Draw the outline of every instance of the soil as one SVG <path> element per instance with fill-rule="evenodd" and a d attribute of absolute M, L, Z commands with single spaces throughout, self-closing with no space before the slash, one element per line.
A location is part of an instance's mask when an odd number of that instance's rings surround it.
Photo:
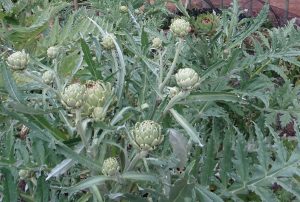
<path fill-rule="evenodd" d="M 286 10 L 285 5 L 286 0 L 269 0 L 270 4 L 270 16 L 271 20 L 276 24 L 274 25 L 284 25 L 286 21 L 288 18 L 289 19 L 296 18 L 296 22 L 300 25 L 300 0 L 289 0 L 288 13 L 287 19 L 285 10 Z M 194 8 L 198 9 L 205 8 L 209 8 L 213 7 L 218 8 L 225 7 L 229 7 L 233 0 L 182 0 L 183 4 L 185 4 L 185 1 L 190 1 L 189 9 L 193 9 Z M 257 15 L 264 4 L 265 0 L 239 0 L 240 7 L 247 10 L 246 14 L 250 16 L 251 15 Z M 167 3 L 167 6 L 169 10 L 175 11 L 176 9 L 175 5 L 171 3 Z M 155 0 L 149 0 L 148 1 L 152 2 Z M 206 2 L 210 2 L 211 3 L 206 3 Z"/>

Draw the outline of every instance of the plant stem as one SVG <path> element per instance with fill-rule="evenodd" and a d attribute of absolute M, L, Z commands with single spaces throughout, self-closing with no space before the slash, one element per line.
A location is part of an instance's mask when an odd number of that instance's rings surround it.
<path fill-rule="evenodd" d="M 91 188 L 91 190 L 96 197 L 98 202 L 103 202 L 103 200 L 101 196 L 101 192 L 100 194 L 99 190 L 96 185 L 93 185 Z"/>
<path fill-rule="evenodd" d="M 54 74 L 55 80 L 57 87 L 58 91 L 60 92 L 62 91 L 62 87 L 58 73 L 58 61 L 55 59 L 53 60 L 54 64 Z"/>
<path fill-rule="evenodd" d="M 163 54 L 161 50 L 158 50 L 159 56 L 159 66 L 160 70 L 159 75 L 159 84 L 160 86 L 163 81 L 163 69 L 164 67 L 163 62 L 163 58 L 164 52 Z"/>
<path fill-rule="evenodd" d="M 88 148 L 88 143 L 86 139 L 82 125 L 81 109 L 76 109 L 75 112 L 75 120 L 77 131 L 78 135 L 79 134 L 86 149 Z"/>
<path fill-rule="evenodd" d="M 180 38 L 176 49 L 175 56 L 172 63 L 170 68 L 167 74 L 165 79 L 163 81 L 159 86 L 159 93 L 162 94 L 162 92 L 165 86 L 171 77 L 175 69 L 176 64 L 178 60 L 180 52 L 182 48 L 183 43 L 183 39 Z"/>
<path fill-rule="evenodd" d="M 165 108 L 163 112 L 163 115 L 165 115 L 168 111 L 170 109 L 176 104 L 176 102 L 181 100 L 187 97 L 190 93 L 191 92 L 187 90 L 185 91 L 181 91 L 171 99 Z"/>
<path fill-rule="evenodd" d="M 131 170 L 136 164 L 139 160 L 144 158 L 148 153 L 148 151 L 143 151 L 143 150 L 141 151 L 135 155 L 135 156 L 130 163 L 126 170 L 127 171 Z"/>

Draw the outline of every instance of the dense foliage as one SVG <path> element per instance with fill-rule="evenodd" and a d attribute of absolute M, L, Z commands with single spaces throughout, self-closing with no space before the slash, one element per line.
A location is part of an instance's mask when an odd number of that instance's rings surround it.
<path fill-rule="evenodd" d="M 165 9 L 163 0 L 150 5 L 141 0 L 123 1 L 115 0 L 89 1 L 79 2 L 79 9 L 74 12 L 71 3 L 61 1 L 25 0 L 14 1 L 2 0 L 0 9 L 1 74 L 0 85 L 0 200 L 10 202 L 19 201 L 176 201 L 300 201 L 300 111 L 299 86 L 300 28 L 292 21 L 282 28 L 265 28 L 264 24 L 267 20 L 269 8 L 266 4 L 256 18 L 240 18 L 242 12 L 234 0 L 231 8 L 225 9 L 220 13 L 205 14 L 191 17 L 179 0 L 175 2 L 183 16 L 178 16 Z"/>

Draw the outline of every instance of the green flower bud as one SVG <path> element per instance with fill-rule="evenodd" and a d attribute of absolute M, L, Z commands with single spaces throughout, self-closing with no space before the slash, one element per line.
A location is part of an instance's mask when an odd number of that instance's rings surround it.
<path fill-rule="evenodd" d="M 24 49 L 22 52 L 20 51 L 14 53 L 10 55 L 7 59 L 7 63 L 13 71 L 14 70 L 22 70 L 26 69 L 27 66 L 29 62 L 29 55 L 25 53 Z"/>
<path fill-rule="evenodd" d="M 152 42 L 152 47 L 158 49 L 162 47 L 162 40 L 159 38 L 157 37 L 153 39 Z"/>
<path fill-rule="evenodd" d="M 209 34 L 215 32 L 216 29 L 219 25 L 219 17 L 214 14 L 208 13 L 210 14 L 202 14 L 197 17 L 195 23 L 194 22 L 196 29 L 197 29 L 201 32 L 207 33 Z"/>
<path fill-rule="evenodd" d="M 168 92 L 167 92 L 169 97 L 172 98 L 178 94 L 180 90 L 178 87 L 167 87 Z"/>
<path fill-rule="evenodd" d="M 179 69 L 175 76 L 177 84 L 180 88 L 187 89 L 191 89 L 195 87 L 195 86 L 199 81 L 199 77 L 196 71 L 190 68 L 182 68 L 184 69 Z"/>
<path fill-rule="evenodd" d="M 22 180 L 27 178 L 29 176 L 30 172 L 27 170 L 21 169 L 18 173 L 18 174 L 20 178 L 21 180 L 22 178 Z"/>
<path fill-rule="evenodd" d="M 112 93 L 112 89 L 110 83 L 104 83 L 103 81 L 97 80 L 99 81 L 87 81 L 86 85 L 85 83 L 86 89 L 86 100 L 83 106 L 83 111 L 82 109 L 83 114 L 88 116 L 91 115 L 95 107 L 103 107 L 104 104 L 106 100 Z"/>
<path fill-rule="evenodd" d="M 56 58 L 58 56 L 59 52 L 59 48 L 54 46 L 50 47 L 47 49 L 47 56 L 52 59 Z"/>
<path fill-rule="evenodd" d="M 109 158 L 105 160 L 104 160 L 102 168 L 102 173 L 107 176 L 112 176 L 116 175 L 119 171 L 120 167 L 118 162 L 116 158 L 112 157 Z"/>
<path fill-rule="evenodd" d="M 128 11 L 128 7 L 126 6 L 120 6 L 119 9 L 122 13 L 127 13 Z"/>
<path fill-rule="evenodd" d="M 106 115 L 106 114 L 103 109 L 102 107 L 95 107 L 92 114 L 92 119 L 93 117 L 94 121 L 99 122 L 99 121 L 103 121 Z"/>
<path fill-rule="evenodd" d="M 47 84 L 51 84 L 53 81 L 55 76 L 53 71 L 47 70 L 49 71 L 44 72 L 42 76 L 42 78 L 43 82 Z"/>
<path fill-rule="evenodd" d="M 133 132 L 132 130 L 133 136 L 133 144 L 141 150 L 148 151 L 154 150 L 163 140 L 164 138 L 161 131 L 161 126 L 157 123 L 151 120 L 144 120 L 146 121 L 136 123 Z"/>
<path fill-rule="evenodd" d="M 114 40 L 112 40 L 116 37 L 112 34 L 108 34 L 106 35 L 102 38 L 102 42 L 101 43 L 104 48 L 104 49 L 109 50 L 114 49 L 115 47 Z"/>
<path fill-rule="evenodd" d="M 191 28 L 190 25 L 190 23 L 183 19 L 177 19 L 175 20 L 174 20 L 170 27 L 170 29 L 175 35 L 179 37 L 183 37 L 187 35 L 189 32 Z"/>
<path fill-rule="evenodd" d="M 86 98 L 86 88 L 85 86 L 80 84 L 81 83 L 74 83 L 65 88 L 65 89 L 61 96 L 62 100 L 62 103 L 67 107 L 72 109 L 76 109 L 80 108 L 83 104 Z"/>

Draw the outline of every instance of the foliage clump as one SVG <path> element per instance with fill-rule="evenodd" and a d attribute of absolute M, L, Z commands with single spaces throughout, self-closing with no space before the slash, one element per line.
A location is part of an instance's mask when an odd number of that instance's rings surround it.
<path fill-rule="evenodd" d="M 292 20 L 286 26 L 278 28 L 264 28 L 270 7 L 266 4 L 255 18 L 238 19 L 242 12 L 234 0 L 231 8 L 224 9 L 220 15 L 206 14 L 194 19 L 188 13 L 181 1 L 176 3 L 183 16 L 179 18 L 165 9 L 165 1 L 157 1 L 152 5 L 139 1 L 130 1 L 125 7 L 120 0 L 87 1 L 80 3 L 80 8 L 74 11 L 70 3 L 55 1 L 6 1 L 0 3 L 1 30 L 0 35 L 1 46 L 0 108 L 0 201 L 179 201 L 300 201 L 300 136 L 299 127 L 300 113 L 299 85 L 300 29 Z M 174 18 L 166 27 L 166 15 Z M 161 31 L 163 24 L 167 29 Z"/>

